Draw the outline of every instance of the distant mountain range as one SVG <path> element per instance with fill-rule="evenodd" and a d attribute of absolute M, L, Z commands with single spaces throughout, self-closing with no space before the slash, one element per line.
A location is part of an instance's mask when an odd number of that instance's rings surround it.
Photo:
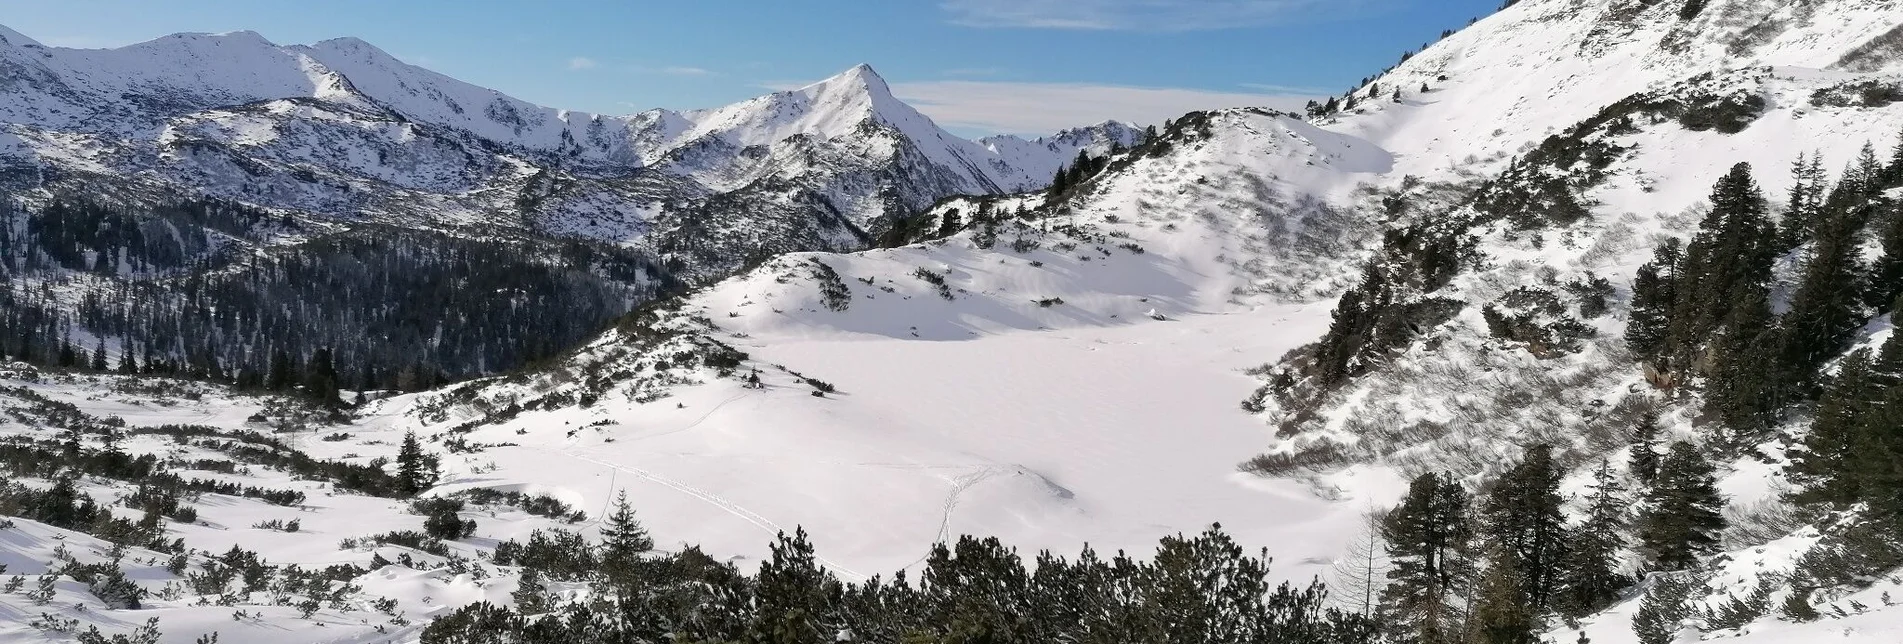
<path fill-rule="evenodd" d="M 181 195 L 213 196 L 338 221 L 376 220 L 411 226 L 580 237 L 647 249 L 688 277 L 723 275 L 746 260 L 794 250 L 851 250 L 864 247 L 890 223 L 951 195 L 1004 193 L 1039 188 L 1079 152 L 1135 143 L 1136 130 L 1111 121 L 1035 140 L 999 136 L 973 142 L 950 134 L 893 95 L 875 71 L 863 65 L 798 90 L 779 92 L 718 109 L 681 112 L 659 109 L 623 116 L 591 114 L 539 106 L 399 61 L 371 44 L 348 37 L 310 45 L 279 46 L 252 32 L 179 34 L 111 50 L 52 48 L 0 26 L 0 165 L 28 198 L 77 191 L 130 203 L 149 203 Z"/>

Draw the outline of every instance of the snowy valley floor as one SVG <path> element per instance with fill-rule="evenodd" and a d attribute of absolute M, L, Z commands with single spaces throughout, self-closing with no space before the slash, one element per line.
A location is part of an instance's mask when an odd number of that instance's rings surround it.
<path fill-rule="evenodd" d="M 802 386 L 752 390 L 730 380 L 681 390 L 675 397 L 646 405 L 534 412 L 470 434 L 472 443 L 519 442 L 474 456 L 500 469 L 449 481 L 448 487 L 520 485 L 597 513 L 616 488 L 626 488 L 661 543 L 696 543 L 717 556 L 759 557 L 776 531 L 805 526 L 823 555 L 847 577 L 886 574 L 919 562 L 933 542 L 966 534 L 996 536 L 1029 555 L 1042 548 L 1072 554 L 1086 542 L 1104 552 L 1149 550 L 1158 538 L 1220 522 L 1245 545 L 1269 547 L 1282 575 L 1303 579 L 1321 571 L 1362 509 L 1397 497 L 1403 483 L 1380 475 L 1366 476 L 1336 501 L 1324 500 L 1303 483 L 1264 479 L 1236 472 L 1236 465 L 1269 443 L 1268 428 L 1236 407 L 1257 383 L 1241 371 L 1319 334 L 1327 307 L 1309 306 L 1040 332 L 1008 332 L 965 341 L 930 341 L 817 331 L 733 340 L 759 362 L 780 364 L 838 386 L 838 393 L 819 399 Z"/>

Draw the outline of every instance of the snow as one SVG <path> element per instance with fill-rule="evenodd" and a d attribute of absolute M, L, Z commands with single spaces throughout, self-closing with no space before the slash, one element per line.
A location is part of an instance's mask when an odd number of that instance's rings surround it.
<path fill-rule="evenodd" d="M 1815 105 L 1814 92 L 1853 79 L 1897 80 L 1895 62 L 1847 59 L 1898 24 L 1903 0 L 1846 0 L 1828 5 L 1716 0 L 1693 22 L 1676 19 L 1677 5 L 1595 0 L 1524 0 L 1413 56 L 1379 79 L 1384 97 L 1324 123 L 1247 109 L 1209 113 L 1160 154 L 1124 157 L 1040 222 L 1000 224 L 995 245 L 981 247 L 973 230 L 931 243 L 859 253 L 789 253 L 689 296 L 665 341 L 610 331 L 554 369 L 377 401 L 336 441 L 300 440 L 316 456 L 361 461 L 392 454 L 403 431 L 416 430 L 434 450 L 450 435 L 487 447 L 446 457 L 447 480 L 432 495 L 482 487 L 553 496 L 594 515 L 624 490 L 665 549 L 689 544 L 751 568 L 775 533 L 805 526 L 827 564 L 851 579 L 917 566 L 931 544 L 965 533 L 997 536 L 1023 551 L 1148 550 L 1158 537 L 1220 523 L 1244 545 L 1267 547 L 1282 578 L 1323 575 L 1370 510 L 1393 503 L 1416 471 L 1452 470 L 1477 483 L 1535 440 L 1556 442 L 1576 462 L 1623 461 L 1625 446 L 1607 412 L 1650 395 L 1618 339 L 1622 293 L 1580 354 L 1544 359 L 1488 335 L 1478 309 L 1511 289 L 1599 275 L 1622 288 L 1659 238 L 1689 235 L 1712 181 L 1737 161 L 1752 162 L 1774 203 L 1787 186 L 1782 170 L 1800 151 L 1819 150 L 1833 168 L 1903 128 L 1903 104 L 1849 108 Z M 524 177 L 569 134 L 595 173 L 658 168 L 714 192 L 772 177 L 859 177 L 806 145 L 819 140 L 843 156 L 922 160 L 917 177 L 954 193 L 1034 187 L 1082 149 L 1099 155 L 1136 132 L 1113 122 L 1039 139 L 956 139 L 895 98 L 871 67 L 720 109 L 613 117 L 544 109 L 398 62 L 360 40 L 279 49 L 251 33 L 160 39 L 138 51 L 192 61 L 233 49 L 296 65 L 235 74 L 228 88 L 195 70 L 163 77 L 198 100 L 273 100 L 255 111 L 208 103 L 167 118 L 166 136 L 208 136 L 284 164 L 330 158 L 349 176 L 450 193 L 482 190 L 430 161 L 435 126 L 515 146 L 519 155 L 492 162 L 485 171 Z M 1587 195 L 1593 216 L 1562 233 L 1475 230 L 1485 261 L 1443 292 L 1468 304 L 1461 316 L 1324 404 L 1307 435 L 1275 437 L 1277 410 L 1255 417 L 1237 407 L 1261 382 L 1248 372 L 1325 333 L 1333 304 L 1391 220 L 1380 199 L 1415 182 L 1458 186 L 1486 176 L 1542 139 L 1641 91 L 1674 95 L 1707 89 L 1756 93 L 1768 107 L 1739 134 L 1691 131 L 1671 119 L 1642 119 L 1610 140 L 1631 148 Z M 371 550 L 337 548 L 339 539 L 418 525 L 396 502 L 337 493 L 272 472 L 251 473 L 261 483 L 310 490 L 306 509 L 211 496 L 198 524 L 172 528 L 198 549 L 244 544 L 281 563 L 368 562 Z M 1713 637 L 1750 643 L 1903 641 L 1903 613 L 1881 598 L 1903 586 L 1885 578 L 1868 589 L 1825 599 L 1826 620 L 1798 625 L 1768 617 Z M 238 429 L 261 403 L 224 394 L 170 407 L 93 382 L 43 383 L 15 377 L 35 390 L 138 425 L 189 422 Z M 396 597 L 412 617 L 509 592 L 511 579 L 386 567 L 360 581 L 369 594 Z M 1702 601 L 1711 603 L 1790 570 L 1819 535 L 1807 527 L 1776 538 L 1731 534 Z M 554 226 L 608 236 L 665 224 L 670 213 L 644 192 L 584 194 Z M 5 54 L 82 87 L 127 85 L 148 74 L 110 52 L 31 54 L 23 37 L 1 30 Z M 1734 514 L 1779 511 L 1784 487 L 1776 449 L 1724 465 L 1720 486 Z M 1333 469 L 1293 478 L 1242 474 L 1236 466 L 1257 453 L 1306 449 L 1324 441 L 1360 450 Z M 84 135 L 24 128 L 7 145 L 109 172 Z M 323 629 L 266 608 L 285 642 L 368 636 L 375 619 L 323 612 Z M 86 539 L 28 523 L 0 535 L 0 553 L 27 570 L 50 557 L 52 541 Z M 764 388 L 681 362 L 690 347 L 718 340 L 746 353 Z M 470 512 L 482 526 L 459 554 L 556 524 L 509 510 Z M 159 607 L 172 642 L 204 631 L 253 627 L 182 603 Z M 1592 642 L 1629 643 L 1637 595 L 1582 624 Z M 844 180 L 821 190 L 855 217 L 874 212 L 873 197 Z M 397 169 L 359 157 L 370 141 L 394 141 L 415 156 Z M 293 134 L 319 125 L 363 133 L 329 148 Z M 979 199 L 951 199 L 926 212 L 935 221 L 972 216 Z M 1668 436 L 1693 437 L 1688 406 L 1667 408 Z M 295 516 L 309 527 L 295 535 L 246 526 Z M 16 596 L 0 596 L 3 614 L 32 615 Z M 276 100 L 328 92 L 325 108 Z M 844 303 L 826 296 L 825 271 L 835 273 Z M 1439 435 L 1405 435 L 1419 422 L 1442 423 Z M 1003 213 L 1045 197 L 996 199 Z M 128 449 L 169 451 L 164 441 L 139 439 Z M 1889 333 L 1887 319 L 1866 330 L 1866 344 Z M 77 589 L 62 588 L 61 604 L 87 600 Z M 12 619 L 0 636 L 35 633 Z M 36 100 L 70 99 L 51 85 Z M 807 377 L 838 388 L 819 397 Z M 83 75 L 59 60 L 91 61 Z M 1565 490 L 1583 490 L 1577 470 Z"/>

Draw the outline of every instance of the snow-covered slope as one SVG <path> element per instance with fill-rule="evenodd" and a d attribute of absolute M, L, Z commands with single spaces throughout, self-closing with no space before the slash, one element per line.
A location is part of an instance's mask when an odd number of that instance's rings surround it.
<path fill-rule="evenodd" d="M 1367 138 L 1398 154 L 1400 172 L 1420 175 L 1487 168 L 1633 94 L 1670 87 L 1700 74 L 1797 67 L 1822 73 L 1879 74 L 1903 67 L 1903 3 L 1895 0 L 1835 0 L 1827 2 L 1788 2 L 1777 0 L 1712 0 L 1691 20 L 1680 19 L 1683 2 L 1646 2 L 1638 0 L 1522 0 L 1412 55 L 1359 91 L 1360 107 L 1341 116 L 1333 127 Z"/>

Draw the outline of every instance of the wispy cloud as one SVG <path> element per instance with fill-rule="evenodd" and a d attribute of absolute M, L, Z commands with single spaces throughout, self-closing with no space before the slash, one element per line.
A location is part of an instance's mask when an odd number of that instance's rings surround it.
<path fill-rule="evenodd" d="M 1184 88 L 1167 88 L 1071 83 L 951 81 L 893 83 L 894 94 L 945 127 L 969 131 L 1021 134 L 1042 134 L 1108 120 L 1157 125 L 1191 111 L 1250 106 L 1294 111 L 1321 95 L 1280 92 L 1231 92 Z"/>
<path fill-rule="evenodd" d="M 942 0 L 940 5 L 954 23 L 966 26 L 1090 30 L 1187 31 L 1251 27 L 1305 20 L 1346 16 L 1393 2 L 1395 0 Z"/>
<path fill-rule="evenodd" d="M 586 70 L 595 68 L 599 66 L 598 61 L 587 57 L 575 57 L 567 60 L 567 68 L 570 70 Z"/>
<path fill-rule="evenodd" d="M 679 76 L 706 76 L 717 75 L 712 71 L 704 68 L 688 66 L 669 66 L 658 70 L 660 73 Z"/>
<path fill-rule="evenodd" d="M 986 67 L 984 68 L 955 68 L 942 71 L 941 74 L 945 76 L 958 77 L 983 77 L 996 76 L 1004 73 L 1003 69 L 992 67 Z"/>

